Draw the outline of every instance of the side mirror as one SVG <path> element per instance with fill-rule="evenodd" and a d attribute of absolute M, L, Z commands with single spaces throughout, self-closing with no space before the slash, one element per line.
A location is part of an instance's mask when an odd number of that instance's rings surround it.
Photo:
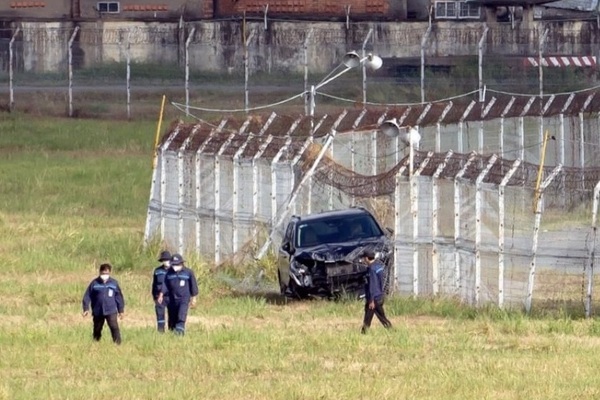
<path fill-rule="evenodd" d="M 394 235 L 394 230 L 392 228 L 386 227 L 385 229 L 388 233 L 390 235 Z"/>
<path fill-rule="evenodd" d="M 286 242 L 281 246 L 283 250 L 289 254 L 292 254 L 292 250 L 290 242 Z"/>

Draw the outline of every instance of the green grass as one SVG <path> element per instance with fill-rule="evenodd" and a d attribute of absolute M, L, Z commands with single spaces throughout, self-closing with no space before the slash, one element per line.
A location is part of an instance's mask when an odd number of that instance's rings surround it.
<path fill-rule="evenodd" d="M 584 399 L 600 397 L 597 356 L 600 346 L 600 324 L 597 319 L 584 320 L 565 313 L 526 316 L 517 311 L 486 308 L 475 310 L 448 299 L 390 298 L 385 307 L 396 329 L 387 332 L 376 321 L 367 336 L 359 334 L 363 305 L 354 301 L 286 301 L 274 292 L 275 282 L 268 282 L 255 291 L 235 290 L 235 283 L 254 275 L 258 268 L 273 268 L 272 259 L 250 266 L 232 265 L 217 274 L 201 255 L 187 255 L 200 281 L 201 294 L 197 308 L 191 311 L 185 338 L 154 332 L 153 305 L 148 293 L 159 242 L 145 249 L 142 244 L 150 182 L 155 122 L 136 122 L 52 119 L 2 114 L 0 118 L 0 252 L 3 256 L 0 296 L 0 399 L 329 399 Z M 80 316 L 81 298 L 86 286 L 96 275 L 99 262 L 112 262 L 127 299 L 125 318 L 121 322 L 123 345 L 113 346 L 106 328 L 101 343 L 91 342 L 91 320 Z"/>

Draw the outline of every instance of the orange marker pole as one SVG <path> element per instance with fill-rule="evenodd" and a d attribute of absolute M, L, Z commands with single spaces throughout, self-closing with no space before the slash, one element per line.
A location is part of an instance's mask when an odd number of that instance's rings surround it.
<path fill-rule="evenodd" d="M 166 95 L 163 95 L 161 105 L 159 116 L 156 133 L 155 137 L 154 148 L 153 165 L 153 169 L 156 168 L 158 152 L 158 145 L 160 132 L 163 118 L 165 103 L 166 99 Z"/>

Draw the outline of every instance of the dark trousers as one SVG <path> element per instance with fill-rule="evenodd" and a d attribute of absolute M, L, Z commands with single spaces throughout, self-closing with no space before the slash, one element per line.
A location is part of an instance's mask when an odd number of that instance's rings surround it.
<path fill-rule="evenodd" d="M 166 307 L 166 300 L 164 300 L 162 304 L 158 303 L 155 298 L 155 309 L 157 324 L 157 328 L 159 332 L 163 332 L 165 331 L 165 327 L 166 319 L 165 321 Z"/>
<path fill-rule="evenodd" d="M 113 341 L 114 343 L 119 344 L 121 343 L 121 338 L 120 331 L 118 323 L 118 314 L 110 314 L 112 315 L 100 316 L 93 316 L 93 336 L 94 340 L 98 341 L 101 339 L 104 322 L 106 321 L 109 327 Z"/>
<path fill-rule="evenodd" d="M 181 302 L 176 302 L 170 301 L 167 306 L 168 318 L 168 329 L 175 332 L 177 334 L 183 335 L 185 332 L 185 325 L 187 317 L 189 306 L 189 301 Z"/>
<path fill-rule="evenodd" d="M 374 315 L 376 316 L 385 328 L 391 328 L 392 326 L 391 322 L 387 319 L 383 305 L 385 300 L 382 299 L 373 301 L 375 305 L 373 309 L 369 309 L 369 301 L 365 301 L 365 310 L 363 324 L 361 332 L 366 333 L 370 326 Z"/>

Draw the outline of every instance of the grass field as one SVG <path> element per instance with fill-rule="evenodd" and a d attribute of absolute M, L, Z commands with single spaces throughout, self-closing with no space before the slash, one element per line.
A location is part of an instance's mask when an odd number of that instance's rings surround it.
<path fill-rule="evenodd" d="M 143 249 L 142 242 L 150 184 L 155 122 L 116 122 L 92 120 L 39 119 L 28 115 L 0 114 L 0 253 L 3 257 L 0 289 L 0 399 L 429 399 L 587 399 L 600 397 L 597 353 L 600 349 L 600 322 L 563 315 L 525 317 L 520 313 L 490 309 L 474 310 L 443 299 L 419 300 L 403 298 L 390 298 L 386 308 L 396 329 L 386 332 L 376 321 L 369 335 L 359 334 L 363 304 L 352 301 L 286 302 L 263 285 L 259 291 L 232 290 L 201 258 L 190 255 L 191 264 L 200 279 L 201 293 L 198 305 L 190 314 L 185 338 L 154 332 L 154 312 L 149 290 L 159 244 Z M 91 341 L 91 319 L 81 317 L 81 297 L 101 262 L 111 262 L 125 294 L 127 305 L 122 325 L 123 345 L 112 345 L 106 328 L 101 343 Z"/>

